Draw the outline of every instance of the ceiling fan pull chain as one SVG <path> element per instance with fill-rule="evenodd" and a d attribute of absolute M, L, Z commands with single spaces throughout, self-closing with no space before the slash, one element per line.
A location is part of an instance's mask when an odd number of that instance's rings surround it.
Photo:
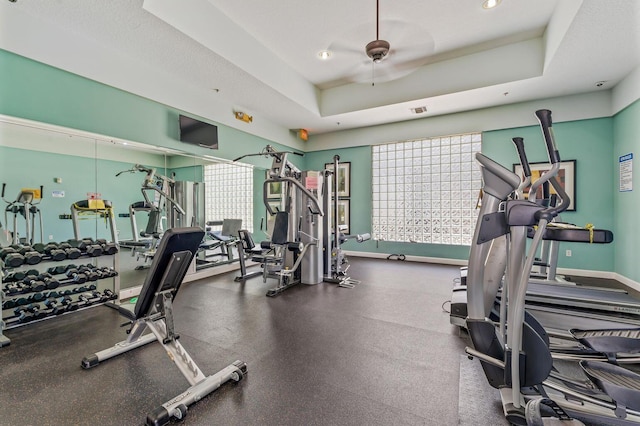
<path fill-rule="evenodd" d="M 370 63 L 372 64 L 372 86 L 375 86 L 375 76 L 374 72 L 375 68 L 375 64 L 374 62 Z"/>

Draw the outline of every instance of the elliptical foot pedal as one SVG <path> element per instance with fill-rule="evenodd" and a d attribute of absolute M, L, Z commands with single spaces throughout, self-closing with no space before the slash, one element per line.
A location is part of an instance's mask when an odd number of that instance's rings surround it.
<path fill-rule="evenodd" d="M 547 398 L 539 398 L 528 401 L 525 408 L 525 415 L 527 423 L 527 426 L 545 426 L 549 425 L 568 426 L 584 426 L 584 423 L 568 416 L 564 410 L 552 400 Z M 543 410 L 553 414 L 555 417 L 543 417 Z"/>

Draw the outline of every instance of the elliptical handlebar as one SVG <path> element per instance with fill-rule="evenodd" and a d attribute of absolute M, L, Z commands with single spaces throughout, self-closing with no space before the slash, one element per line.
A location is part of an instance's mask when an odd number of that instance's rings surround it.
<path fill-rule="evenodd" d="M 555 164 L 561 162 L 560 156 L 555 143 L 554 132 L 553 134 L 551 111 L 546 109 L 542 109 L 535 112 L 535 114 L 540 124 L 541 128 L 545 141 L 549 158 L 551 164 Z"/>
<path fill-rule="evenodd" d="M 556 145 L 552 124 L 551 110 L 544 109 L 534 112 L 540 124 L 549 157 L 549 160 L 552 166 L 550 170 L 544 173 L 531 187 L 529 195 L 531 200 L 532 194 L 535 201 L 535 192 L 539 186 L 549 181 L 562 201 L 559 205 L 550 207 L 539 212 L 536 216 L 541 217 L 553 218 L 568 208 L 571 201 L 567 193 L 556 178 L 558 172 L 560 168 L 560 155 Z"/>
<path fill-rule="evenodd" d="M 526 156 L 526 152 L 524 146 L 524 139 L 521 137 L 513 137 L 512 140 L 516 148 L 521 164 L 523 168 L 524 178 L 516 190 L 516 194 L 518 198 L 522 198 L 523 192 L 525 188 L 531 184 L 531 170 L 530 165 Z"/>
<path fill-rule="evenodd" d="M 558 173 L 560 166 L 560 156 L 556 146 L 552 125 L 551 111 L 546 109 L 536 110 L 535 115 L 539 122 L 546 146 L 549 159 L 552 168 L 546 172 L 537 180 L 531 185 L 529 193 L 529 200 L 535 202 L 538 188 L 548 181 Z M 563 198 L 563 202 L 561 205 L 565 203 Z"/>
<path fill-rule="evenodd" d="M 530 165 L 528 161 L 524 147 L 524 139 L 521 137 L 513 137 L 512 140 L 516 148 L 517 153 L 518 153 L 523 170 L 525 178 L 531 178 L 531 170 Z"/>

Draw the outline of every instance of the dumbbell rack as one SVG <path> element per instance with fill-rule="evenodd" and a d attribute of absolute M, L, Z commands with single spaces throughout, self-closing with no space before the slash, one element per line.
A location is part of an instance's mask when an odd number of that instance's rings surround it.
<path fill-rule="evenodd" d="M 8 267 L 0 258 L 0 304 L 2 315 L 0 319 L 0 348 L 10 344 L 10 339 L 3 334 L 4 330 L 30 324 L 107 303 L 111 300 L 118 300 L 120 291 L 120 285 L 118 253 L 95 255 L 85 251 L 81 256 L 73 259 L 61 259 L 57 260 L 50 256 L 44 256 L 40 263 Z M 37 272 L 43 276 L 50 274 L 49 281 L 41 280 L 40 286 L 50 284 L 52 279 L 59 283 L 53 288 L 37 288 L 40 292 L 23 285 L 19 291 L 8 292 L 8 288 L 13 282 L 6 282 L 6 278 L 12 274 L 29 273 Z M 47 299 L 46 308 L 37 310 L 38 316 L 22 322 L 14 311 L 19 306 L 17 302 L 24 304 L 25 299 L 30 303 L 36 303 L 42 306 Z M 12 302 L 16 302 L 16 306 L 8 307 Z M 80 280 L 80 272 L 85 275 Z M 111 281 L 113 285 L 104 284 Z M 53 298 L 52 291 L 56 294 Z"/>

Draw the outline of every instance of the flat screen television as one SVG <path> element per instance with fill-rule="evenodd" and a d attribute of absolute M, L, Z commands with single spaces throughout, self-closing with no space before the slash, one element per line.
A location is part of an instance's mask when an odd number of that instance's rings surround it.
<path fill-rule="evenodd" d="M 218 137 L 217 126 L 197 120 L 196 119 L 180 115 L 179 117 L 180 137 L 180 141 L 187 143 L 201 146 L 207 148 L 214 149 L 218 149 Z"/>

